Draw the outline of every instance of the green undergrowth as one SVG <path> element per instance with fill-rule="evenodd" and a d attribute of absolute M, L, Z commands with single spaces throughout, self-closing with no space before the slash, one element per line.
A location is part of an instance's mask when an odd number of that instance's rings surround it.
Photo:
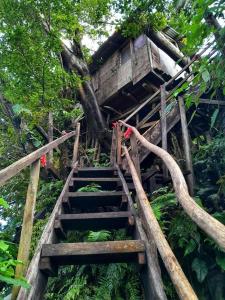
<path fill-rule="evenodd" d="M 225 299 L 225 255 L 214 241 L 207 236 L 187 215 L 178 203 L 174 193 L 172 192 L 172 188 L 169 186 L 160 189 L 153 193 L 151 200 L 151 204 L 156 217 L 172 249 L 189 281 L 198 295 L 199 299 L 206 300 L 221 300 Z M 196 175 L 197 187 L 195 201 L 204 209 L 222 223 L 225 224 L 225 212 L 220 200 L 224 198 L 223 194 L 224 188 L 223 174 L 224 166 L 220 168 L 218 160 L 224 161 L 221 157 L 225 157 L 223 149 L 220 153 L 216 154 L 216 149 L 222 147 L 224 143 L 217 142 L 213 145 L 203 147 L 194 159 L 195 163 L 198 167 L 202 164 L 208 166 L 204 170 L 198 169 Z M 162 273 L 166 292 L 169 299 L 173 300 L 178 299 L 178 297 L 162 263 Z M 209 199 L 215 199 L 215 193 L 217 196 L 217 201 L 209 201 Z M 210 178 L 210 171 L 213 171 L 214 177 Z M 213 166 L 209 165 L 213 160 Z M 201 154 L 202 161 L 199 159 Z M 204 198 L 198 197 L 204 195 Z M 208 180 L 203 179 L 208 178 Z"/>
<path fill-rule="evenodd" d="M 47 292 L 44 299 L 47 300 L 97 300 L 143 300 L 141 284 L 138 271 L 136 266 L 132 264 L 120 263 L 115 263 L 113 264 L 97 264 L 77 266 L 71 266 L 61 267 L 57 278 L 50 278 L 48 284 Z M 103 230 L 96 232 L 92 231 L 80 232 L 69 232 L 67 242 L 93 242 L 119 240 L 129 239 L 130 237 L 126 235 L 126 231 L 124 230 L 110 231 Z"/>

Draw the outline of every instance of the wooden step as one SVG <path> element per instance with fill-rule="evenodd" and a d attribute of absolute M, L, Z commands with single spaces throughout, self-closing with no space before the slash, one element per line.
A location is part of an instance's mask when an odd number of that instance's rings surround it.
<path fill-rule="evenodd" d="M 108 191 L 104 192 L 68 192 L 65 196 L 63 200 L 63 205 L 67 212 L 68 211 L 67 207 L 73 208 L 84 209 L 90 209 L 107 206 L 113 206 L 120 207 L 122 211 L 123 209 L 124 211 L 127 207 L 127 198 L 125 194 L 123 192 L 119 191 L 115 192 L 116 191 Z"/>
<path fill-rule="evenodd" d="M 144 264 L 145 262 L 145 249 L 144 242 L 140 240 L 126 240 L 122 241 L 115 241 L 84 243 L 71 243 L 49 244 L 43 244 L 42 249 L 41 256 L 39 264 L 39 269 L 45 272 L 49 275 L 53 273 L 52 270 L 52 266 L 56 267 L 62 265 L 74 265 L 104 263 L 111 263 L 128 262 Z"/>
<path fill-rule="evenodd" d="M 111 167 L 88 167 L 84 168 L 79 168 L 77 172 L 78 177 L 88 178 L 91 177 L 97 178 L 98 177 L 114 177 L 116 172 L 116 169 Z"/>
<path fill-rule="evenodd" d="M 72 178 L 71 181 L 69 189 L 69 192 L 77 191 L 78 188 L 84 187 L 93 183 L 97 184 L 102 187 L 100 188 L 103 190 L 115 190 L 120 182 L 120 179 L 118 178 L 113 177 L 109 178 L 92 178 L 94 177 L 88 178 L 82 178 L 76 177 L 78 178 Z"/>
<path fill-rule="evenodd" d="M 71 214 L 62 214 L 58 216 L 55 222 L 55 229 L 60 232 L 61 230 L 58 224 L 58 220 L 61 224 L 63 232 L 70 230 L 96 230 L 96 231 L 104 229 L 106 230 L 115 229 L 126 228 L 134 225 L 134 219 L 131 213 L 127 211 L 122 211 L 124 212 L 118 211 L 120 212 L 107 212 L 93 213 Z M 60 234 L 61 236 L 61 231 Z"/>

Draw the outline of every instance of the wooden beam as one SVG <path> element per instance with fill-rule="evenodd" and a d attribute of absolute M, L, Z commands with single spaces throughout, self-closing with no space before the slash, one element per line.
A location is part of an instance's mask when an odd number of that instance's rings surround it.
<path fill-rule="evenodd" d="M 166 92 L 165 85 L 161 85 L 160 89 L 161 93 L 161 98 L 160 102 L 161 106 L 161 119 L 160 117 L 161 125 L 161 131 L 162 149 L 164 149 L 166 152 L 167 150 L 167 124 L 166 107 Z M 164 178 L 168 178 L 168 170 L 163 161 L 163 172 Z"/>
<path fill-rule="evenodd" d="M 23 264 L 17 264 L 15 272 L 15 278 L 19 278 L 24 276 L 26 272 L 29 259 L 31 241 L 33 226 L 34 213 L 35 209 L 37 192 L 40 170 L 40 161 L 39 159 L 31 165 L 30 176 L 30 180 L 27 192 L 26 202 L 25 204 L 23 220 L 21 235 L 19 245 L 17 260 L 22 261 Z M 21 287 L 15 286 L 12 291 L 12 300 L 16 299 Z"/>
<path fill-rule="evenodd" d="M 79 146 L 80 128 L 80 123 L 77 123 L 76 129 L 76 133 L 74 145 L 73 151 L 72 166 L 73 167 L 76 162 L 78 158 Z"/>
<path fill-rule="evenodd" d="M 224 106 L 225 105 L 225 101 L 219 100 L 204 99 L 199 99 L 199 103 L 202 104 L 216 105 L 220 105 Z"/>
<path fill-rule="evenodd" d="M 117 163 L 120 167 L 121 163 L 121 157 L 122 147 L 121 149 L 122 143 L 122 133 L 120 124 L 118 125 L 117 125 L 116 129 L 117 145 Z"/>
<path fill-rule="evenodd" d="M 111 149 L 110 158 L 110 162 L 111 166 L 115 166 L 116 160 L 116 147 L 117 149 L 116 142 L 117 142 L 116 139 L 116 128 L 113 128 L 112 141 Z"/>
<path fill-rule="evenodd" d="M 125 153 L 128 163 L 136 191 L 139 202 L 140 212 L 141 210 L 142 219 L 145 225 L 145 228 L 149 233 L 153 237 L 156 244 L 159 252 L 172 281 L 180 299 L 192 300 L 196 300 L 198 299 L 196 295 L 186 277 L 182 270 L 167 241 L 163 233 L 151 207 L 149 201 L 147 197 L 140 181 L 134 165 L 129 155 L 128 151 L 126 147 L 124 147 Z"/>
<path fill-rule="evenodd" d="M 75 135 L 75 131 L 68 133 L 48 144 L 33 152 L 19 160 L 4 169 L 0 171 L 0 186 L 1 186 L 8 180 L 33 163 L 43 155 L 47 153 L 51 150 L 55 148 L 67 140 L 71 137 Z"/>
<path fill-rule="evenodd" d="M 56 216 L 60 214 L 62 209 L 62 200 L 64 196 L 68 189 L 70 181 L 73 175 L 74 171 L 77 166 L 75 163 L 75 167 L 71 171 L 69 175 L 62 191 L 58 199 L 49 219 L 44 229 L 40 239 L 37 246 L 35 253 L 30 263 L 26 276 L 27 280 L 32 288 L 28 289 L 21 288 L 17 298 L 17 300 L 29 300 L 33 299 L 38 300 L 42 300 L 45 288 L 47 283 L 47 279 L 46 275 L 42 273 L 39 269 L 39 262 L 42 246 L 44 244 L 50 244 L 55 242 L 54 227 L 54 223 Z"/>
<path fill-rule="evenodd" d="M 178 97 L 179 109 L 180 109 L 181 123 L 182 133 L 183 145 L 185 157 L 186 170 L 190 170 L 190 174 L 186 176 L 190 195 L 193 196 L 194 194 L 194 174 L 192 160 L 190 143 L 188 127 L 187 123 L 185 106 L 184 102 L 183 97 Z"/>
<path fill-rule="evenodd" d="M 187 185 L 181 170 L 176 162 L 169 153 L 157 146 L 153 144 L 148 141 L 140 134 L 136 128 L 129 125 L 122 121 L 119 122 L 126 127 L 131 127 L 136 137 L 144 147 L 148 148 L 148 150 L 152 152 L 163 160 L 169 170 L 171 176 L 173 181 L 173 184 L 177 199 L 185 211 L 192 220 L 207 234 L 218 244 L 223 251 L 225 251 L 225 226 L 209 214 L 202 208 L 198 205 L 194 199 L 189 195 Z"/>

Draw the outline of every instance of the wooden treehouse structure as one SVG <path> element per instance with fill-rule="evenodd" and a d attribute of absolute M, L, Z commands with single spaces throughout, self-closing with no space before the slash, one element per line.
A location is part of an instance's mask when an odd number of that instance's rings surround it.
<path fill-rule="evenodd" d="M 174 90 L 188 80 L 193 79 L 194 75 L 189 68 L 198 57 L 194 57 L 183 69 L 176 66 L 174 61 L 151 41 L 145 34 L 134 40 L 126 39 L 115 33 L 97 52 L 90 67 L 94 88 L 100 104 L 110 123 L 115 122 L 112 135 L 111 158 L 111 166 L 103 168 L 93 167 L 85 167 L 79 155 L 80 124 L 78 123 L 75 131 L 66 134 L 0 171 L 0 186 L 24 169 L 30 166 L 30 176 L 19 248 L 18 259 L 23 261 L 25 265 L 17 265 L 16 276 L 25 275 L 31 286 L 30 290 L 13 288 L 12 299 L 27 300 L 42 300 L 49 276 L 57 276 L 58 267 L 64 265 L 128 262 L 137 264 L 141 275 L 146 300 L 157 299 L 163 300 L 167 299 L 163 286 L 158 260 L 159 254 L 180 299 L 190 300 L 198 299 L 180 266 L 167 241 L 155 217 L 146 194 L 153 191 L 158 181 L 162 186 L 165 182 L 172 181 L 179 204 L 194 222 L 225 251 L 225 226 L 204 211 L 193 199 L 193 175 L 185 107 L 182 96 L 174 97 Z M 29 253 L 40 168 L 40 158 L 44 155 L 50 153 L 52 158 L 52 151 L 69 139 L 75 137 L 72 161 L 67 179 L 43 232 L 32 260 L 29 263 Z M 119 229 L 126 228 L 130 240 L 87 243 L 67 243 L 65 239 L 68 231 L 83 230 Z M 174 159 L 168 152 L 168 134 L 174 126 L 180 126 L 182 134 L 185 165 L 183 172 Z M 98 183 L 102 188 L 103 192 L 81 192 L 76 190 L 92 183 Z M 157 168 L 154 162 L 155 158 L 161 162 Z M 128 128 L 125 142 L 123 130 Z M 202 99 L 202 103 L 207 103 L 207 99 Z M 210 105 L 216 103 L 212 100 Z"/>

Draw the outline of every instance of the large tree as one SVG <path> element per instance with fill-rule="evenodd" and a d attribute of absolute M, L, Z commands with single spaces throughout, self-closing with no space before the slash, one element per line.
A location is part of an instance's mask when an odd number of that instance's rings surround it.
<path fill-rule="evenodd" d="M 73 100 L 80 100 L 83 108 L 86 119 L 92 131 L 106 147 L 109 146 L 109 134 L 90 81 L 90 76 L 87 64 L 87 58 L 84 54 L 84 49 L 81 45 L 82 35 L 87 34 L 96 35 L 102 25 L 96 25 L 103 21 L 109 13 L 109 0 L 73 1 L 13 1 L 1 1 L 0 7 L 1 41 L 0 52 L 1 56 L 0 69 L 1 88 L 4 96 L 7 100 L 21 109 L 23 107 L 30 110 L 33 116 L 32 120 L 37 123 L 45 118 L 47 111 L 56 111 L 68 108 L 68 101 L 71 105 Z"/>

